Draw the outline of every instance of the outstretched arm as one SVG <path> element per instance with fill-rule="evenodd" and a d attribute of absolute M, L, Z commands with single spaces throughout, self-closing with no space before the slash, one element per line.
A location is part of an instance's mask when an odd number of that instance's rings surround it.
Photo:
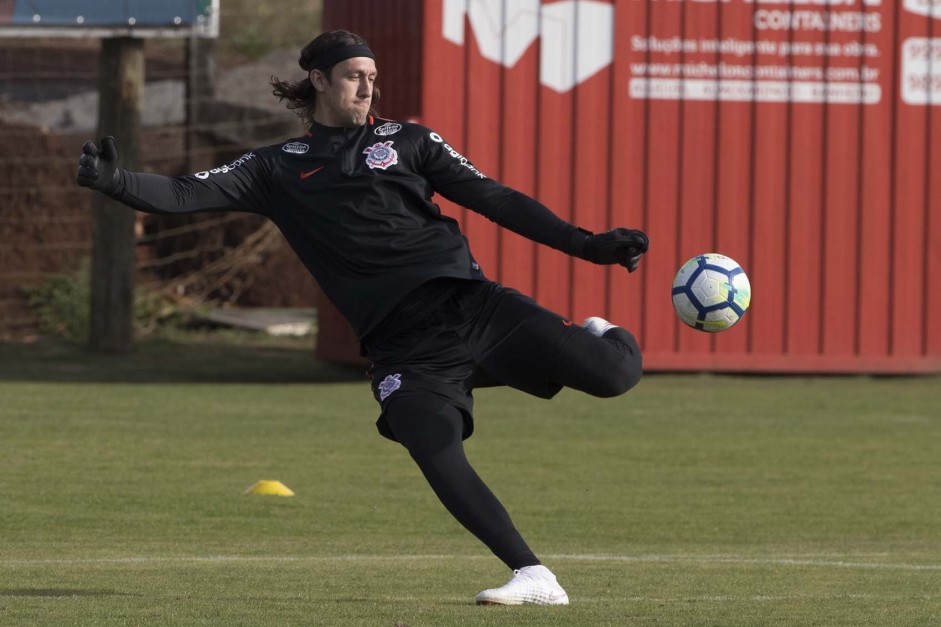
<path fill-rule="evenodd" d="M 496 223 L 534 241 L 545 244 L 579 258 L 601 265 L 622 265 L 632 272 L 637 269 L 641 257 L 648 249 L 648 239 L 645 233 L 637 229 L 619 228 L 598 234 L 573 225 L 561 219 L 545 206 L 529 196 L 490 180 L 488 186 L 482 181 L 470 181 L 455 184 L 441 194 L 446 197 L 481 214 Z"/>
<path fill-rule="evenodd" d="M 82 186 L 97 190 L 135 209 L 150 213 L 185 213 L 235 210 L 264 214 L 267 189 L 263 162 L 251 151 L 227 166 L 189 176 L 170 177 L 124 170 L 117 167 L 118 157 L 113 136 L 100 140 L 100 147 L 90 141 L 83 146 L 83 153 L 79 160 L 77 183 Z"/>
<path fill-rule="evenodd" d="M 617 228 L 598 235 L 564 221 L 541 203 L 526 195 L 486 177 L 465 158 L 444 142 L 437 134 L 429 133 L 422 147 L 422 154 L 426 155 L 425 172 L 437 192 L 452 201 L 469 208 L 498 224 L 532 240 L 594 263 L 607 265 L 618 264 L 633 272 L 648 247 L 648 237 L 637 229 Z"/>

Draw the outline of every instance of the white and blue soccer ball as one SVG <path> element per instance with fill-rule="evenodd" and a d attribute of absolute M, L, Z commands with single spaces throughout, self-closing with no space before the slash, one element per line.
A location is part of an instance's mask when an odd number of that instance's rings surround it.
<path fill-rule="evenodd" d="M 687 325 L 700 331 L 715 333 L 731 328 L 743 317 L 751 302 L 751 289 L 747 275 L 738 263 L 729 257 L 715 253 L 708 253 L 691 258 L 679 269 L 673 281 L 672 294 L 673 307 L 680 320 Z"/>

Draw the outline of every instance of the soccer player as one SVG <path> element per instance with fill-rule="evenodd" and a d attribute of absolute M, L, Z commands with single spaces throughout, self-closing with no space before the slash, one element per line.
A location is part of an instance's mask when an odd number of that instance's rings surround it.
<path fill-rule="evenodd" d="M 486 279 L 456 221 L 442 214 L 432 200 L 434 192 L 534 241 L 596 264 L 618 264 L 634 272 L 649 240 L 640 230 L 619 228 L 597 235 L 565 222 L 536 200 L 491 180 L 434 131 L 417 124 L 378 118 L 372 106 L 377 97 L 375 56 L 362 38 L 345 30 L 322 33 L 302 49 L 299 64 L 307 75 L 297 83 L 272 79 L 274 93 L 300 115 L 309 130 L 301 137 L 251 151 L 230 163 L 195 175 L 168 177 L 119 169 L 114 138 L 86 143 L 79 161 L 78 184 L 101 192 L 137 210 L 159 214 L 238 210 L 267 216 L 278 227 L 329 298 L 351 323 L 369 360 L 373 393 L 380 406 L 378 432 L 406 448 L 449 513 L 515 572 L 507 584 L 478 594 L 477 604 L 568 604 L 568 595 L 523 539 L 501 503 L 470 466 L 462 444 L 473 432 L 472 389 L 488 385 L 507 385 L 542 398 L 550 398 L 566 386 L 600 397 L 619 396 L 638 384 L 642 371 L 641 351 L 630 332 L 597 317 L 577 326 L 518 292 Z"/>

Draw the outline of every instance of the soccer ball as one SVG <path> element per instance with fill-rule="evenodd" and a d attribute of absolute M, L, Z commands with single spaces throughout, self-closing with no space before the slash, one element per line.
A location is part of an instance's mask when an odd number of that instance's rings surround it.
<path fill-rule="evenodd" d="M 751 291 L 748 277 L 736 261 L 721 254 L 709 253 L 692 258 L 681 267 L 674 278 L 672 290 L 672 300 L 675 312 L 682 322 L 697 330 L 714 333 L 728 329 L 740 320 L 750 305 Z"/>

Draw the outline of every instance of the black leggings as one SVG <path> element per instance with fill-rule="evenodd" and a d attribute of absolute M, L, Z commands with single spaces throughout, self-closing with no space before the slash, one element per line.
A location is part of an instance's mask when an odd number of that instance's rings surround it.
<path fill-rule="evenodd" d="M 397 440 L 406 447 L 438 497 L 451 514 L 512 570 L 540 563 L 514 526 L 505 508 L 472 468 L 465 455 L 462 442 L 464 420 L 461 411 L 445 398 L 431 393 L 419 394 L 403 394 L 392 399 L 386 409 L 386 420 Z M 599 346 L 598 339 L 585 333 L 576 335 L 566 346 L 556 368 L 559 383 L 599 396 L 610 396 L 622 393 L 637 383 L 640 377 L 640 353 L 632 335 L 619 328 L 608 332 Z M 607 364 L 608 369 L 599 371 L 598 364 Z"/>
<path fill-rule="evenodd" d="M 459 522 L 493 551 L 496 556 L 513 569 L 540 563 L 514 526 L 505 508 L 472 468 L 465 455 L 462 442 L 464 424 L 462 412 L 443 398 L 430 395 L 406 395 L 395 399 L 389 406 L 387 420 L 398 441 L 406 447 L 436 494 L 447 509 Z"/>

